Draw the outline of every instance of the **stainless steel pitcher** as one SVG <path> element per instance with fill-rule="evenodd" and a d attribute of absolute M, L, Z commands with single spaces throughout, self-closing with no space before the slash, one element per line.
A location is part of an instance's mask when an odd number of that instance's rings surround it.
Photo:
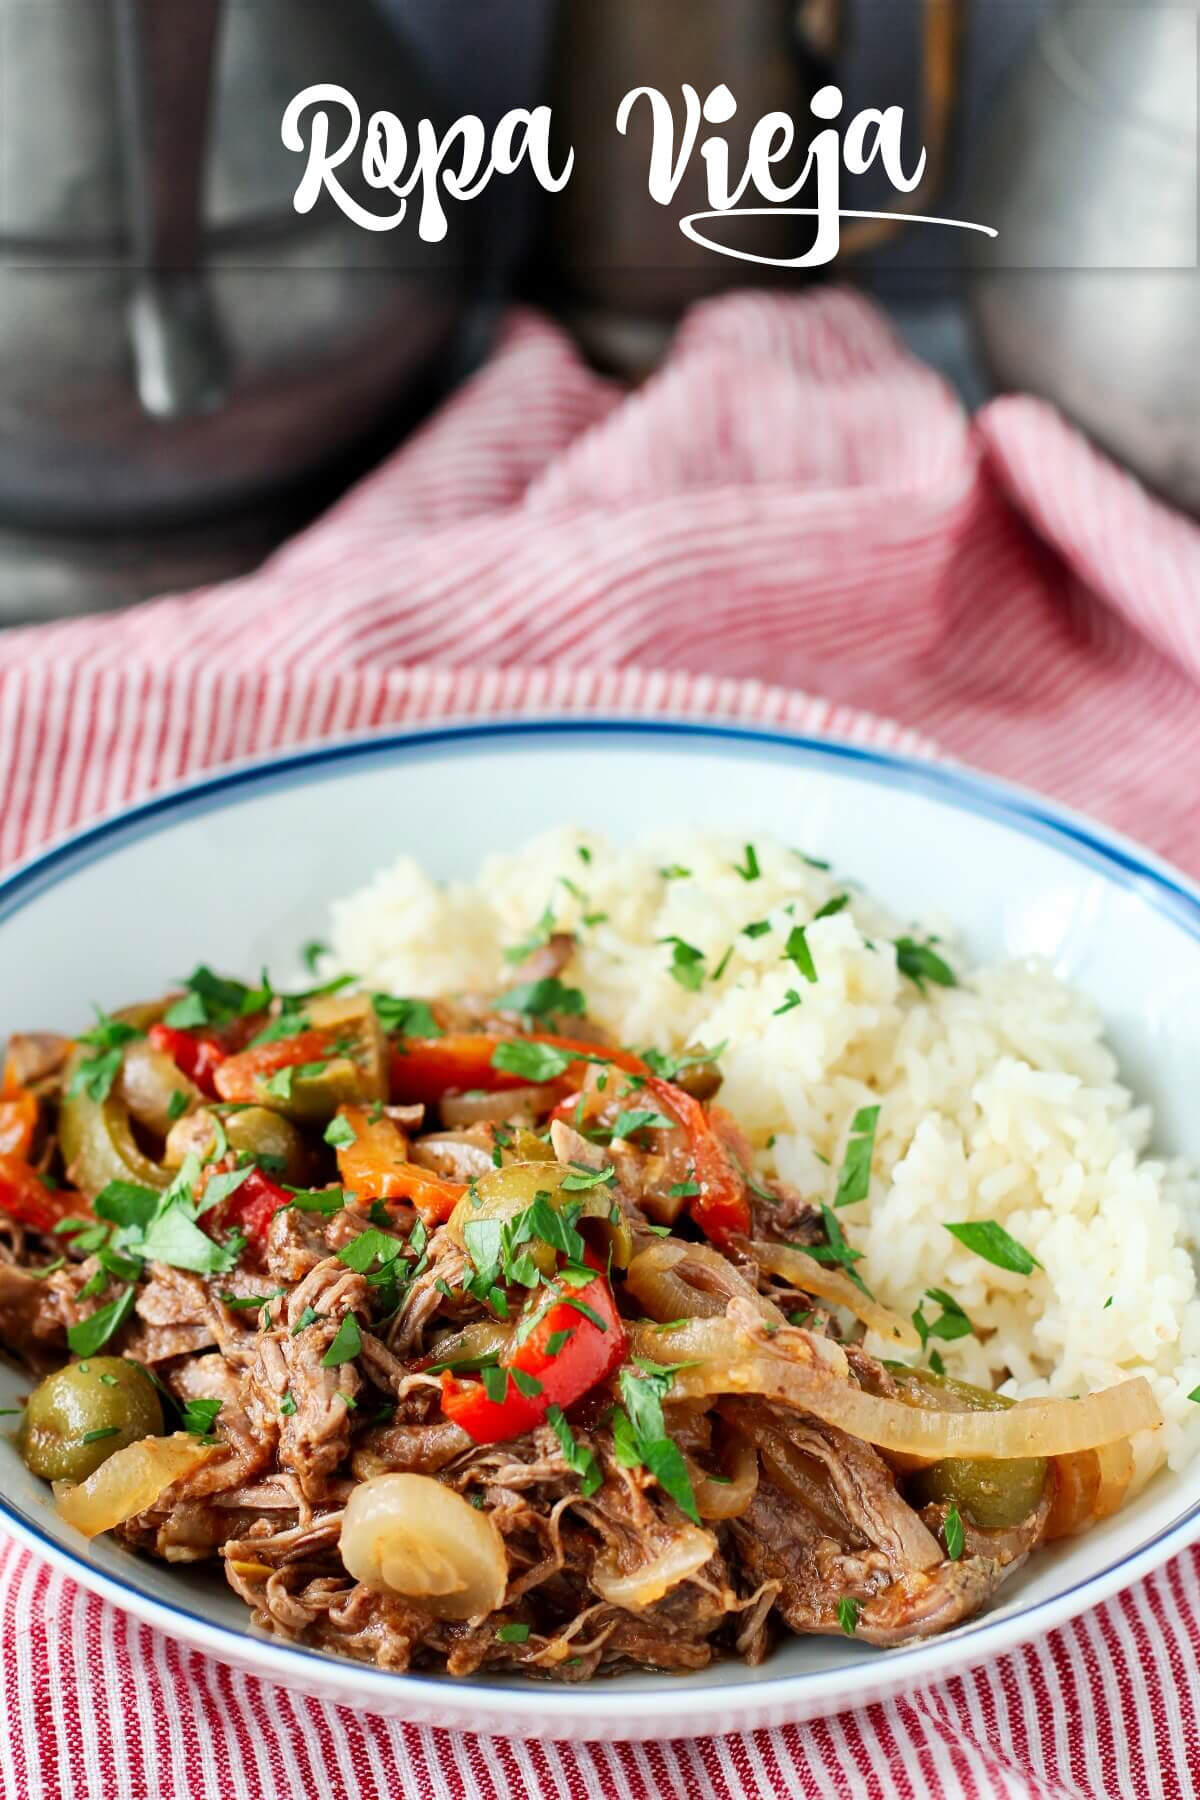
<path fill-rule="evenodd" d="M 679 107 L 681 83 L 691 83 L 701 96 L 724 83 L 738 100 L 737 117 L 724 129 L 735 170 L 743 165 L 755 122 L 770 111 L 790 114 L 802 127 L 814 89 L 835 78 L 845 23 L 845 0 L 560 0 L 550 56 L 550 86 L 563 147 L 574 145 L 577 159 L 571 182 L 549 205 L 542 261 L 544 278 L 568 304 L 597 309 L 613 318 L 671 321 L 696 297 L 752 280 L 796 281 L 795 270 L 765 271 L 701 246 L 677 230 L 679 217 L 708 207 L 706 169 L 699 155 L 692 157 L 670 208 L 653 201 L 646 182 L 652 129 L 646 109 L 635 112 L 623 137 L 614 128 L 619 101 L 634 86 L 657 86 Z M 956 103 L 966 0 L 920 0 L 921 139 L 927 150 L 926 175 L 918 191 L 893 201 L 897 210 L 927 211 L 943 180 Z M 799 254 L 806 228 L 780 209 L 762 208 L 757 216 L 732 217 L 721 226 L 721 242 L 762 257 L 785 258 Z M 874 248 L 899 228 L 897 222 L 857 221 L 842 230 L 841 253 L 845 258 Z M 797 180 L 805 162 L 807 131 L 799 128 L 792 152 L 776 171 L 780 185 Z"/>
<path fill-rule="evenodd" d="M 1069 0 L 1047 18 L 998 109 L 978 162 L 969 215 L 999 228 L 996 241 L 970 238 L 973 312 L 985 354 L 1000 384 L 1046 395 L 1169 498 L 1200 514 L 1200 270 L 1198 266 L 1197 59 L 1198 14 L 1193 4 L 1090 4 Z"/>
<path fill-rule="evenodd" d="M 280 120 L 291 97 L 313 82 L 341 83 L 357 97 L 365 116 L 378 105 L 413 119 L 438 111 L 398 40 L 364 0 L 0 0 L 0 524 L 117 530 L 173 523 L 242 505 L 307 476 L 375 428 L 430 370 L 458 319 L 467 276 L 461 214 L 446 244 L 424 245 L 408 227 L 382 236 L 356 228 L 325 198 L 304 218 L 290 204 L 301 168 L 280 141 Z"/>

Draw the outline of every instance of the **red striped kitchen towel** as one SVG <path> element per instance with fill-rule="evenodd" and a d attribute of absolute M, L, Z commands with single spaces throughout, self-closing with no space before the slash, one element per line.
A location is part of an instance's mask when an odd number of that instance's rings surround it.
<path fill-rule="evenodd" d="M 1200 863 L 1200 532 L 1095 453 L 1048 406 L 1022 397 L 994 401 L 971 423 L 941 380 L 906 356 L 864 300 L 833 290 L 801 299 L 734 296 L 694 310 L 661 374 L 632 396 L 587 371 L 553 325 L 528 313 L 513 317 L 491 362 L 403 450 L 258 574 L 209 592 L 109 617 L 12 632 L 0 641 L 0 865 L 151 788 L 229 759 L 379 724 L 502 710 L 663 712 L 729 716 L 951 753 L 1056 794 L 1125 828 L 1196 872 Z M 0 1540 L 0 1788 L 5 1800 L 314 1800 L 315 1796 L 715 1795 L 1087 1797 L 1194 1795 L 1200 1775 L 1200 1555 L 1188 1553 L 1116 1600 L 1022 1651 L 908 1698 L 808 1726 L 689 1743 L 575 1748 L 488 1741 L 369 1719 L 263 1686 L 131 1622 L 11 1544 Z"/>

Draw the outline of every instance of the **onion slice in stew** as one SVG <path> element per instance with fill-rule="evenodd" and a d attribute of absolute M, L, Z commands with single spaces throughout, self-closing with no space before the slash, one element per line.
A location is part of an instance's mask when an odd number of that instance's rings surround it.
<path fill-rule="evenodd" d="M 146 1437 L 112 1453 L 86 1480 L 75 1485 L 54 1484 L 58 1515 L 90 1538 L 152 1507 L 172 1484 L 191 1473 L 213 1454 L 213 1447 L 202 1444 L 194 1434 L 180 1432 L 168 1437 Z"/>
<path fill-rule="evenodd" d="M 825 1341 L 805 1331 L 787 1327 L 769 1340 L 726 1319 L 693 1320 L 673 1333 L 634 1328 L 630 1338 L 633 1355 L 648 1355 L 663 1363 L 678 1363 L 671 1399 L 699 1398 L 711 1395 L 757 1394 L 798 1407 L 882 1449 L 936 1459 L 947 1457 L 1006 1460 L 1045 1456 L 1064 1456 L 1110 1444 L 1163 1422 L 1149 1382 L 1139 1377 L 1079 1398 L 1020 1402 L 1001 1412 L 933 1412 L 865 1392 L 839 1371 Z"/>
<path fill-rule="evenodd" d="M 1045 1532 L 1046 1542 L 1077 1535 L 1116 1512 L 1122 1504 L 1133 1475 L 1135 1459 L 1128 1439 L 1120 1439 L 1101 1447 L 1058 1458 L 1053 1465 L 1053 1496 Z"/>
<path fill-rule="evenodd" d="M 655 1241 L 633 1258 L 626 1273 L 626 1285 L 651 1318 L 662 1322 L 688 1318 L 723 1317 L 729 1300 L 740 1297 L 748 1302 L 770 1326 L 781 1326 L 785 1321 L 777 1306 L 759 1294 L 744 1274 L 725 1256 L 708 1245 L 667 1239 Z M 700 1279 L 689 1280 L 683 1270 L 688 1265 Z"/>
<path fill-rule="evenodd" d="M 698 1513 L 702 1520 L 726 1520 L 740 1516 L 747 1511 L 756 1493 L 759 1477 L 758 1453 L 755 1445 L 737 1431 L 730 1430 L 727 1435 L 721 1459 L 723 1479 L 706 1472 L 692 1457 L 684 1455 Z"/>
<path fill-rule="evenodd" d="M 764 1240 L 753 1240 L 748 1247 L 762 1269 L 785 1279 L 802 1291 L 844 1307 L 894 1347 L 912 1351 L 920 1348 L 920 1338 L 912 1325 L 864 1292 L 841 1271 L 823 1264 L 796 1247 Z"/>
<path fill-rule="evenodd" d="M 590 1578 L 592 1586 L 610 1604 L 637 1612 L 652 1606 L 672 1589 L 698 1572 L 717 1551 L 717 1542 L 711 1532 L 683 1522 L 673 1529 L 668 1540 L 644 1561 L 629 1569 L 622 1569 L 612 1550 L 602 1552 L 593 1565 Z"/>

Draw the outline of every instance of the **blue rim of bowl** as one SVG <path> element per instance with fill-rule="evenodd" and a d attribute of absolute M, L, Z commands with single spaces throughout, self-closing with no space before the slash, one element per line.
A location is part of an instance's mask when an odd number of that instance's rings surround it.
<path fill-rule="evenodd" d="M 694 746 L 763 751 L 846 774 L 863 774 L 992 820 L 1047 843 L 1104 874 L 1200 941 L 1200 888 L 1148 850 L 1023 788 L 950 764 L 830 739 L 717 722 L 581 716 L 486 720 L 357 736 L 238 764 L 178 786 L 84 828 L 28 859 L 0 882 L 0 924 L 65 877 L 159 827 L 277 787 L 333 775 L 353 763 L 426 759 L 475 747 L 482 741 L 515 745 L 552 739 L 673 740 Z M 1143 1575 L 1200 1535 L 1199 1500 L 1124 1556 L 1030 1606 L 989 1615 L 936 1638 L 828 1667 L 757 1678 L 732 1688 L 718 1677 L 689 1677 L 685 1688 L 606 1688 L 622 1710 L 635 1715 L 659 1705 L 668 1690 L 691 1703 L 719 1693 L 732 1696 L 852 1677 L 863 1670 L 895 1670 L 937 1660 L 937 1648 L 952 1643 L 974 1665 L 988 1656 L 988 1640 L 1018 1629 L 1012 1643 L 1028 1642 L 1048 1613 L 1066 1619 L 1087 1608 L 1063 1604 L 1093 1589 L 1096 1603 L 1121 1587 L 1120 1572 L 1136 1564 Z M 81 1572 L 81 1579 L 159 1615 L 184 1618 L 244 1655 L 249 1646 L 269 1650 L 273 1659 L 305 1669 L 350 1670 L 371 1689 L 382 1684 L 393 1699 L 408 1684 L 430 1691 L 535 1696 L 538 1707 L 564 1711 L 578 1704 L 578 1691 L 515 1677 L 463 1681 L 433 1672 L 398 1673 L 233 1628 L 189 1607 L 132 1588 L 63 1544 L 0 1494 L 0 1514 L 28 1544 Z"/>

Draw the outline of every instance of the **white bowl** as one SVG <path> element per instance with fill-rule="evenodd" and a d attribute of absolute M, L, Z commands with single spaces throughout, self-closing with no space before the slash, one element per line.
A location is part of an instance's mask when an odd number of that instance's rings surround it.
<path fill-rule="evenodd" d="M 1200 1058 L 1193 1014 L 1200 989 L 1200 890 L 1149 854 L 1032 796 L 960 770 L 848 746 L 718 726 L 590 720 L 471 724 L 327 746 L 209 777 L 88 830 L 32 861 L 0 883 L 0 1028 L 77 1028 L 91 1001 L 107 1007 L 161 990 L 202 960 L 241 974 L 290 964 L 301 941 L 321 934 L 328 904 L 405 848 L 441 877 L 472 872 L 483 854 L 569 820 L 629 839 L 665 818 L 752 835 L 767 831 L 830 859 L 905 916 L 940 909 L 956 917 L 975 956 L 1041 954 L 1101 1006 L 1128 1081 L 1155 1105 L 1159 1149 L 1196 1153 Z M 518 1736 L 619 1740 L 720 1732 L 823 1715 L 960 1671 L 1037 1635 L 1112 1594 L 1200 1536 L 1200 1470 L 1157 1477 L 1135 1503 L 1085 1538 L 1038 1555 L 1002 1589 L 1001 1604 L 974 1622 L 923 1645 L 881 1652 L 846 1639 L 787 1640 L 758 1671 L 727 1661 L 689 1677 L 626 1676 L 574 1688 L 522 1679 L 403 1676 L 264 1639 L 214 1570 L 171 1568 L 135 1557 L 103 1538 L 90 1545 L 56 1519 L 47 1487 L 30 1477 L 10 1444 L 0 1441 L 0 1523 L 93 1591 L 187 1644 L 282 1683 L 342 1704 L 422 1722 Z M 12 1405 L 28 1379 L 0 1366 L 0 1404 Z"/>

